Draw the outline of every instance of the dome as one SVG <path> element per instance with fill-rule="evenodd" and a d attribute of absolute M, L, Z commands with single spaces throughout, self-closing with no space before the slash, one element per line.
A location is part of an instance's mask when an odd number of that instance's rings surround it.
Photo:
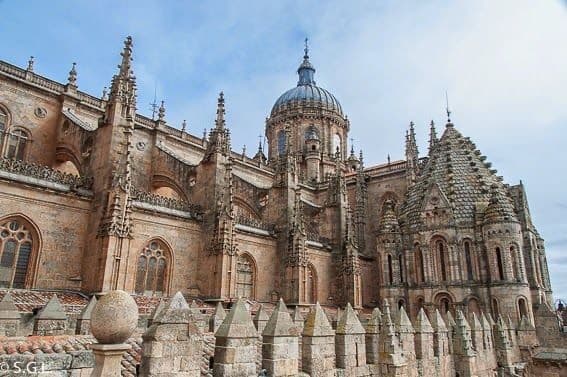
<path fill-rule="evenodd" d="M 342 108 L 338 100 L 327 90 L 317 86 L 314 80 L 315 69 L 309 60 L 308 49 L 306 45 L 304 59 L 297 71 L 299 78 L 297 86 L 287 91 L 278 98 L 273 107 L 271 113 L 273 115 L 283 106 L 288 104 L 297 103 L 308 104 L 313 105 L 337 112 L 341 116 L 343 116 Z"/>

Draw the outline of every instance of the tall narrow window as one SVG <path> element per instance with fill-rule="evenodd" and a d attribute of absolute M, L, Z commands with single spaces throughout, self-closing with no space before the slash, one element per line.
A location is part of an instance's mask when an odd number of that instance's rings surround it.
<path fill-rule="evenodd" d="M 3 223 L 0 227 L 0 287 L 7 288 L 25 288 L 28 275 L 33 242 L 30 230 L 19 220 L 14 219 Z"/>
<path fill-rule="evenodd" d="M 317 302 L 316 288 L 317 284 L 316 279 L 316 273 L 314 269 L 313 265 L 309 265 L 307 269 L 306 283 L 306 294 L 308 302 L 313 304 Z"/>
<path fill-rule="evenodd" d="M 498 246 L 495 250 L 496 254 L 497 263 L 498 273 L 498 280 L 504 280 L 504 274 L 502 257 L 501 250 Z"/>
<path fill-rule="evenodd" d="M 277 135 L 278 155 L 282 156 L 281 155 L 285 154 L 286 150 L 286 134 L 284 130 L 280 130 Z"/>
<path fill-rule="evenodd" d="M 7 115 L 0 107 L 0 148 L 2 147 L 4 138 L 4 134 L 7 127 L 7 123 L 8 119 Z"/>
<path fill-rule="evenodd" d="M 425 281 L 424 276 L 424 266 L 422 252 L 418 245 L 417 247 L 416 245 L 415 258 L 415 262 L 416 282 L 418 283 L 422 283 Z"/>
<path fill-rule="evenodd" d="M 517 254 L 514 246 L 510 246 L 510 253 L 512 272 L 512 279 L 517 280 L 519 281 L 520 279 Z"/>
<path fill-rule="evenodd" d="M 332 153 L 334 154 L 338 152 L 339 153 L 341 153 L 341 145 L 342 141 L 340 136 L 339 134 L 335 134 L 333 137 L 333 149 Z"/>
<path fill-rule="evenodd" d="M 25 155 L 25 150 L 28 139 L 26 133 L 21 130 L 15 130 L 7 133 L 7 138 L 8 136 L 6 152 L 5 157 L 12 159 L 23 160 Z"/>
<path fill-rule="evenodd" d="M 398 258 L 399 267 L 400 271 L 400 282 L 402 283 L 406 282 L 404 280 L 404 268 L 403 257 L 401 253 Z"/>
<path fill-rule="evenodd" d="M 467 280 L 472 280 L 474 279 L 473 272 L 473 267 L 472 260 L 470 242 L 465 240 L 464 245 L 465 259 L 467 275 Z"/>
<path fill-rule="evenodd" d="M 441 281 L 446 281 L 447 279 L 447 267 L 446 252 L 444 244 L 442 241 L 437 241 L 437 248 L 439 256 L 439 260 L 441 276 Z"/>
<path fill-rule="evenodd" d="M 518 307 L 520 319 L 525 316 L 528 317 L 528 315 L 526 301 L 524 298 L 520 298 L 518 301 Z"/>
<path fill-rule="evenodd" d="M 135 293 L 151 296 L 154 295 L 162 295 L 166 293 L 167 287 L 167 270 L 169 253 L 165 244 L 158 240 L 151 240 L 148 244 L 142 251 L 138 258 L 135 286 Z"/>
<path fill-rule="evenodd" d="M 237 258 L 237 272 L 236 291 L 237 297 L 242 297 L 252 299 L 254 298 L 254 269 L 253 264 L 250 258 L 246 255 L 242 255 Z"/>
<path fill-rule="evenodd" d="M 391 286 L 393 283 L 393 274 L 392 263 L 392 259 L 391 255 L 388 255 L 387 261 L 388 263 L 388 270 L 389 282 Z"/>

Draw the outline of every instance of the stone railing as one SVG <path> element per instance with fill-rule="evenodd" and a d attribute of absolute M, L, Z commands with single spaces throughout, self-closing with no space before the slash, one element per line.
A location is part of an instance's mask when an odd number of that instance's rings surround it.
<path fill-rule="evenodd" d="M 68 186 L 72 190 L 91 190 L 93 182 L 93 177 L 83 177 L 70 174 L 59 171 L 47 166 L 39 165 L 20 160 L 1 158 L 0 161 L 0 171 L 24 176 L 34 178 L 38 180 L 45 181 Z"/>
<path fill-rule="evenodd" d="M 310 241 L 319 243 L 324 245 L 328 245 L 330 242 L 329 238 L 325 237 L 322 237 L 320 234 L 312 232 L 307 232 L 307 240 Z"/>
<path fill-rule="evenodd" d="M 239 215 L 235 218 L 236 223 L 239 224 L 258 229 L 264 230 L 271 233 L 275 233 L 275 225 L 270 223 L 263 222 L 259 220 Z"/>
<path fill-rule="evenodd" d="M 183 200 L 166 197 L 149 192 L 145 192 L 133 187 L 131 190 L 132 199 L 139 202 L 146 203 L 152 206 L 165 208 L 190 214 L 190 217 L 198 220 L 202 218 L 202 211 L 201 207 Z"/>

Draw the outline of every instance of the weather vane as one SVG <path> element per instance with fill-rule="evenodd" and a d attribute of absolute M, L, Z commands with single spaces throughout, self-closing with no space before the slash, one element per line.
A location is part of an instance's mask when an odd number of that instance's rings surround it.
<path fill-rule="evenodd" d="M 446 110 L 448 121 L 449 124 L 451 122 L 450 115 L 451 117 L 451 112 L 449 106 L 448 93 L 446 90 Z"/>

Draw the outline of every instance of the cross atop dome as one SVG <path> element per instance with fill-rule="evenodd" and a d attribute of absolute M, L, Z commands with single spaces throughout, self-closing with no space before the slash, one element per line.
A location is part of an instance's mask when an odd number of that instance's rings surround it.
<path fill-rule="evenodd" d="M 299 76 L 298 86 L 305 85 L 315 85 L 314 77 L 315 69 L 309 60 L 309 54 L 308 38 L 305 38 L 305 43 L 303 61 L 299 67 L 297 71 Z"/>

